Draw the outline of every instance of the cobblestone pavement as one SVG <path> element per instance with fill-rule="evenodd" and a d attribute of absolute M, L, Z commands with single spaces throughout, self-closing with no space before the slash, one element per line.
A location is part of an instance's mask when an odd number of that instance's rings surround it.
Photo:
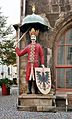
<path fill-rule="evenodd" d="M 47 112 L 30 112 L 22 111 L 18 111 L 16 107 L 17 97 L 17 87 L 16 89 L 15 87 L 11 89 L 11 95 L 9 96 L 2 96 L 1 93 L 1 88 L 0 91 L 0 119 L 72 119 L 72 112 L 66 112 L 68 113 L 64 112 L 59 112 L 53 113 L 49 112 L 51 113 Z"/>

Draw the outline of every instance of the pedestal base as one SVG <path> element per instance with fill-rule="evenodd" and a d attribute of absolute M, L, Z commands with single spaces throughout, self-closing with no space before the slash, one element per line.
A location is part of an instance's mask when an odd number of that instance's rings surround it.
<path fill-rule="evenodd" d="M 19 96 L 18 99 L 17 104 L 17 108 L 18 110 L 29 111 L 55 111 L 55 103 L 54 105 L 55 101 L 55 96 L 49 94 L 49 95 L 35 94 L 23 94 Z"/>

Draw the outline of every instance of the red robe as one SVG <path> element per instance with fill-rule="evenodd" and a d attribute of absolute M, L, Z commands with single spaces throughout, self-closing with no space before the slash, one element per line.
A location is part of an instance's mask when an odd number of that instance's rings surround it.
<path fill-rule="evenodd" d="M 26 80 L 28 81 L 30 76 L 31 70 L 31 64 L 33 64 L 33 70 L 35 67 L 39 67 L 38 61 L 39 63 L 38 59 L 39 61 L 39 57 L 40 59 L 41 64 L 44 64 L 44 57 L 43 50 L 40 44 L 39 43 L 35 43 L 33 46 L 32 43 L 30 44 L 22 50 L 20 50 L 17 46 L 16 50 L 16 54 L 17 52 L 18 56 L 22 56 L 26 54 L 27 52 L 28 56 L 28 61 L 26 69 Z"/>

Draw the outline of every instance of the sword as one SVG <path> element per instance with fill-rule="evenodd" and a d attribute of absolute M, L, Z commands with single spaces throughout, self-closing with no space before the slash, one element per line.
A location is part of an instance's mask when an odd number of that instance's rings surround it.
<path fill-rule="evenodd" d="M 16 46 L 21 40 L 23 38 L 30 28 L 21 36 L 21 37 L 18 41 L 14 46 L 15 48 Z"/>

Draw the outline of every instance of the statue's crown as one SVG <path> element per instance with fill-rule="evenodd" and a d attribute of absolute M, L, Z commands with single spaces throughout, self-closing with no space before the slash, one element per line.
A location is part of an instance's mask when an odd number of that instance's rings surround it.
<path fill-rule="evenodd" d="M 32 35 L 38 36 L 39 32 L 39 30 L 35 30 L 33 27 L 30 32 L 29 30 L 30 37 Z"/>

